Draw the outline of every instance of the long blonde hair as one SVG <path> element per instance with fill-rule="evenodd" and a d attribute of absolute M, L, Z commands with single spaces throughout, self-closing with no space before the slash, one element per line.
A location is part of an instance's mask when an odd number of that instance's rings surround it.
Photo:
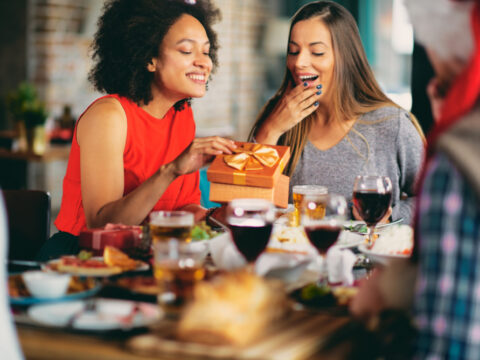
<path fill-rule="evenodd" d="M 333 94 L 332 99 L 333 119 L 353 119 L 367 112 L 386 106 L 392 106 L 399 107 L 384 94 L 376 81 L 367 59 L 360 37 L 357 25 L 352 15 L 343 6 L 331 1 L 316 1 L 305 5 L 298 10 L 291 20 L 289 42 L 293 26 L 300 21 L 316 17 L 328 27 L 331 33 L 335 60 L 333 85 L 329 90 Z M 292 156 L 284 171 L 288 176 L 292 175 L 306 143 L 308 134 L 315 119 L 318 116 L 316 110 L 280 137 L 277 144 L 290 146 Z M 249 135 L 249 140 L 253 139 L 257 129 L 270 114 L 289 86 L 295 86 L 293 77 L 287 67 L 282 84 L 276 93 L 265 105 L 261 110 Z M 411 117 L 415 125 L 416 119 Z M 417 122 L 416 127 L 420 129 Z"/>

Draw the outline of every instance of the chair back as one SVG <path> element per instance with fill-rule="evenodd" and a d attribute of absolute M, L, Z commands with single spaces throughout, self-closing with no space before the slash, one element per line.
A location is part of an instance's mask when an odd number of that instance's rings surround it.
<path fill-rule="evenodd" d="M 39 190 L 3 190 L 8 219 L 9 237 L 9 248 L 8 259 L 13 260 L 33 260 L 40 249 L 49 237 L 50 233 L 50 222 L 51 202 L 50 193 Z"/>

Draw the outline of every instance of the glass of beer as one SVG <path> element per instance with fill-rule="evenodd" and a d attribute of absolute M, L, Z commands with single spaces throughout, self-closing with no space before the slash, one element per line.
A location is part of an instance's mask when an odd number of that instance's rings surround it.
<path fill-rule="evenodd" d="M 193 213 L 182 211 L 155 211 L 150 214 L 150 220 L 149 224 L 151 237 L 154 244 L 158 242 L 165 242 L 172 238 L 187 241 L 190 239 L 190 233 L 194 223 L 194 217 Z"/>
<path fill-rule="evenodd" d="M 192 242 L 188 243 L 178 239 L 172 238 L 166 241 L 157 241 L 154 245 L 154 275 L 161 290 L 158 296 L 158 303 L 168 311 L 173 310 L 184 304 L 192 298 L 195 283 L 204 279 L 206 271 L 204 266 L 204 262 L 208 252 L 208 248 L 206 242 Z"/>
<path fill-rule="evenodd" d="M 305 196 L 308 195 L 323 195 L 328 193 L 327 187 L 318 185 L 294 185 L 292 189 L 293 194 L 294 212 L 293 226 L 300 226 L 300 220 L 301 206 Z M 319 215 L 324 214 L 324 208 L 318 206 L 317 211 Z"/>

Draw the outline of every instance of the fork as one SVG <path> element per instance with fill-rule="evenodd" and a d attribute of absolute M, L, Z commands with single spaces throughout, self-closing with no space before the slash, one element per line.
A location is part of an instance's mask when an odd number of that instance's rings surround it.
<path fill-rule="evenodd" d="M 78 311 L 77 311 L 70 316 L 67 322 L 66 327 L 69 328 L 73 328 L 75 323 L 84 313 L 89 312 L 95 312 L 96 310 L 96 301 L 94 298 L 90 298 L 85 301 L 84 307 L 83 305 Z"/>

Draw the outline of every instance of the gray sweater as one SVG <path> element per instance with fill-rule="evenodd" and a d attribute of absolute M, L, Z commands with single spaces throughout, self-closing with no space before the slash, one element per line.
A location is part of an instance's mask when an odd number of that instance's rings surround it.
<path fill-rule="evenodd" d="M 385 107 L 367 113 L 361 116 L 346 136 L 336 145 L 325 151 L 320 150 L 308 141 L 291 178 L 290 185 L 290 202 L 292 202 L 292 186 L 298 184 L 316 184 L 326 186 L 331 193 L 337 193 L 343 195 L 351 203 L 354 180 L 357 175 L 378 175 L 391 177 L 393 187 L 392 218 L 395 220 L 403 217 L 405 223 L 412 223 L 414 210 L 414 187 L 417 174 L 422 164 L 424 147 L 421 137 L 411 121 L 408 114 L 405 110 L 392 107 Z M 368 143 L 368 147 L 365 141 L 358 133 L 362 134 Z"/>

